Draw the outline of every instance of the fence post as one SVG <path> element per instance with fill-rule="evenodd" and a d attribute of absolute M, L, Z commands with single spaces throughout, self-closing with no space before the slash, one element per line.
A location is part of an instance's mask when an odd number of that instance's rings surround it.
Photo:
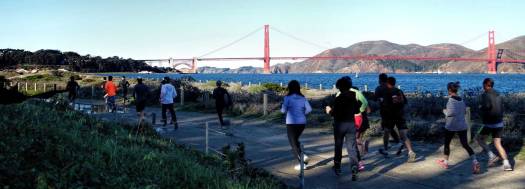
<path fill-rule="evenodd" d="M 209 122 L 206 122 L 205 125 L 205 153 L 207 156 L 208 152 L 208 147 L 209 149 L 208 144 L 209 140 L 208 138 L 209 132 L 208 130 L 209 126 Z"/>
<path fill-rule="evenodd" d="M 304 147 L 302 143 L 300 146 L 301 151 L 300 158 L 300 183 L 299 188 L 304 188 L 304 168 L 305 170 L 304 163 Z"/>
<path fill-rule="evenodd" d="M 34 83 L 34 90 L 36 93 L 37 89 L 37 83 Z"/>
<path fill-rule="evenodd" d="M 265 117 L 268 113 L 267 104 L 268 106 L 268 94 L 263 94 L 263 115 L 265 115 Z"/>
<path fill-rule="evenodd" d="M 91 95 L 93 99 L 95 96 L 95 87 L 93 84 L 91 87 Z"/>
<path fill-rule="evenodd" d="M 472 125 L 471 118 L 471 109 L 472 108 L 468 107 L 466 109 L 466 116 L 465 116 L 467 124 L 467 140 L 470 144 L 472 136 L 471 133 L 472 132 L 471 129 Z"/>
<path fill-rule="evenodd" d="M 331 89 L 336 90 L 336 85 L 333 85 L 333 88 Z"/>
<path fill-rule="evenodd" d="M 249 82 L 248 84 L 249 88 L 251 86 L 251 82 Z"/>
<path fill-rule="evenodd" d="M 44 92 L 47 92 L 47 83 L 44 83 L 44 89 L 43 87 Z"/>
<path fill-rule="evenodd" d="M 28 84 L 29 83 L 25 82 L 25 90 L 27 93 L 28 89 Z"/>
<path fill-rule="evenodd" d="M 367 92 L 368 92 L 368 85 L 364 85 L 364 91 Z"/>
<path fill-rule="evenodd" d="M 324 89 L 322 88 L 322 84 L 319 84 L 319 90 L 320 90 Z"/>
<path fill-rule="evenodd" d="M 305 89 L 309 90 L 308 89 L 308 83 L 305 83 Z"/>
<path fill-rule="evenodd" d="M 281 81 L 280 83 L 280 87 L 283 87 L 283 83 Z"/>
<path fill-rule="evenodd" d="M 54 91 L 57 91 L 57 84 L 55 82 L 54 87 Z"/>
<path fill-rule="evenodd" d="M 17 91 L 20 91 L 20 83 L 17 82 Z"/>
<path fill-rule="evenodd" d="M 180 102 L 181 106 L 184 106 L 184 99 L 185 101 L 184 96 L 184 89 L 182 85 L 180 88 Z"/>

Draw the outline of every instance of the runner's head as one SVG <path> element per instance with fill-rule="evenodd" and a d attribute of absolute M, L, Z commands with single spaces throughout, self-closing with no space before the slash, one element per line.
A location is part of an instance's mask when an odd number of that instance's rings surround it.
<path fill-rule="evenodd" d="M 339 79 L 338 79 L 336 83 L 336 88 L 340 90 L 341 92 L 346 91 L 348 91 L 351 87 L 352 86 L 351 79 L 350 80 L 347 78 L 343 77 Z"/>
<path fill-rule="evenodd" d="M 126 80 L 126 77 L 124 76 L 122 76 L 122 80 Z"/>
<path fill-rule="evenodd" d="M 108 79 L 105 77 L 103 77 L 103 80 L 106 81 Z"/>
<path fill-rule="evenodd" d="M 447 85 L 448 93 L 451 94 L 457 94 L 458 91 L 460 87 L 460 82 L 458 81 L 454 82 L 449 82 Z"/>
<path fill-rule="evenodd" d="M 73 76 L 71 76 L 70 79 L 70 81 L 75 81 L 75 77 Z"/>
<path fill-rule="evenodd" d="M 483 87 L 485 91 L 492 89 L 494 86 L 494 80 L 490 78 L 485 78 L 483 82 Z"/>
<path fill-rule="evenodd" d="M 108 76 L 108 81 L 112 81 L 113 77 L 114 76 Z"/>
<path fill-rule="evenodd" d="M 386 84 L 388 78 L 387 74 L 383 73 L 382 73 L 380 74 L 379 75 L 379 84 Z"/>
<path fill-rule="evenodd" d="M 393 77 L 388 77 L 386 82 L 386 86 L 391 89 L 392 88 L 394 88 L 396 84 L 396 79 Z"/>
<path fill-rule="evenodd" d="M 287 96 L 289 96 L 293 94 L 294 94 L 301 96 L 305 96 L 301 93 L 301 89 L 300 84 L 297 80 L 291 80 L 288 84 L 288 92 Z"/>
<path fill-rule="evenodd" d="M 140 84 L 144 83 L 143 82 L 143 79 L 140 77 L 137 78 L 137 83 Z"/>
<path fill-rule="evenodd" d="M 221 80 L 217 80 L 216 82 L 216 86 L 219 87 L 223 86 L 222 85 L 222 81 Z"/>

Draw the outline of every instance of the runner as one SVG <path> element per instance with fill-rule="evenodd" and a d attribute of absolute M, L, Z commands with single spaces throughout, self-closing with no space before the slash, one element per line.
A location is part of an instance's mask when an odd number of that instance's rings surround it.
<path fill-rule="evenodd" d="M 174 99 L 177 95 L 175 88 L 171 83 L 170 78 L 165 76 L 163 81 L 162 81 L 160 97 L 160 100 L 162 108 L 162 120 L 164 124 L 164 128 L 167 124 L 167 118 L 166 111 L 169 111 L 171 115 L 172 121 L 173 122 L 169 124 L 173 124 L 175 129 L 178 129 L 178 125 L 174 108 Z"/>
<path fill-rule="evenodd" d="M 220 125 L 223 126 L 225 125 L 223 118 L 223 112 L 224 108 L 230 106 L 231 104 L 231 98 L 228 92 L 225 88 L 222 87 L 222 83 L 219 79 L 216 83 L 216 87 L 217 86 L 213 91 L 212 97 L 215 99 L 216 109 L 219 119 Z"/>
<path fill-rule="evenodd" d="M 80 88 L 79 84 L 76 82 L 74 76 L 71 76 L 70 79 L 70 81 L 68 81 L 66 88 L 68 92 L 68 98 L 70 102 L 70 103 L 74 103 L 75 100 L 77 96 L 78 91 Z"/>
<path fill-rule="evenodd" d="M 455 134 L 457 134 L 463 147 L 468 153 L 472 160 L 472 172 L 477 175 L 480 171 L 480 165 L 473 150 L 469 145 L 467 139 L 467 129 L 468 129 L 465 117 L 466 110 L 466 106 L 462 98 L 458 96 L 457 92 L 460 87 L 460 82 L 449 82 L 447 86 L 449 97 L 446 107 L 443 111 L 446 117 L 446 123 L 444 127 L 445 132 L 444 151 L 444 155 L 443 159 L 436 160 L 438 164 L 445 169 L 448 169 L 448 163 L 450 152 L 450 145 L 451 141 Z"/>
<path fill-rule="evenodd" d="M 143 122 L 144 118 L 144 111 L 146 104 L 148 98 L 150 93 L 149 88 L 144 84 L 143 83 L 143 79 L 139 77 L 138 79 L 137 77 L 137 82 L 138 84 L 134 86 L 133 96 L 135 99 L 136 111 L 139 118 L 138 123 L 139 128 L 140 128 Z"/>
<path fill-rule="evenodd" d="M 300 163 L 293 168 L 296 170 L 300 170 L 301 164 L 300 165 L 301 144 L 299 141 L 300 136 L 304 130 L 306 125 L 306 114 L 311 113 L 312 109 L 309 103 L 300 90 L 300 83 L 296 80 L 291 80 L 288 85 L 288 94 L 284 97 L 284 101 L 281 108 L 281 112 L 286 114 L 287 136 L 292 149 L 293 154 Z M 305 164 L 308 164 L 308 157 L 305 153 L 303 159 Z"/>
<path fill-rule="evenodd" d="M 383 103 L 385 107 L 384 113 L 386 120 L 381 120 L 385 122 L 384 126 L 388 130 L 394 130 L 395 126 L 398 129 L 400 136 L 401 141 L 403 141 L 408 150 L 408 162 L 415 162 L 416 158 L 416 154 L 413 150 L 411 143 L 407 135 L 408 131 L 404 117 L 404 107 L 407 103 L 406 97 L 403 92 L 399 89 L 395 87 L 396 83 L 396 79 L 393 77 L 388 77 L 387 82 L 387 89 L 385 97 L 384 95 Z M 403 145 L 399 148 L 402 149 Z M 401 152 L 399 149 L 399 155 Z"/>
<path fill-rule="evenodd" d="M 384 102 L 385 96 L 388 90 L 387 86 L 387 81 L 388 77 L 386 73 L 381 73 L 379 76 L 379 85 L 375 90 L 374 96 L 376 101 L 378 102 L 380 106 L 381 126 L 383 130 L 383 149 L 379 149 L 379 153 L 383 155 L 384 157 L 388 157 L 389 141 L 389 137 L 392 136 L 394 144 L 395 143 L 399 143 L 399 137 L 396 131 L 395 130 L 391 130 L 386 127 L 385 128 L 385 123 L 388 122 L 385 114 L 386 110 L 386 108 Z M 400 151 L 403 147 L 403 144 L 399 149 Z"/>
<path fill-rule="evenodd" d="M 483 82 L 483 86 L 484 92 L 480 97 L 480 111 L 484 126 L 482 128 L 477 138 L 479 144 L 488 155 L 489 159 L 488 164 L 489 167 L 494 166 L 499 160 L 503 159 L 503 167 L 504 171 L 513 171 L 512 167 L 509 162 L 506 152 L 501 143 L 501 138 L 504 126 L 503 121 L 503 107 L 502 100 L 498 93 L 493 89 L 494 85 L 494 81 L 490 78 L 486 78 Z M 496 156 L 489 148 L 485 141 L 488 135 L 491 135 L 494 144 L 501 157 Z"/>
<path fill-rule="evenodd" d="M 352 86 L 351 79 L 341 78 L 336 83 L 336 87 L 339 89 L 340 93 L 335 99 L 330 106 L 326 106 L 326 113 L 334 117 L 334 146 L 335 144 L 334 153 L 334 163 L 333 170 L 338 177 L 341 173 L 341 164 L 343 143 L 346 138 L 347 149 L 351 167 L 352 180 L 356 180 L 358 172 L 358 162 L 356 148 L 356 130 L 354 124 L 354 115 L 359 113 L 359 103 L 356 99 L 356 93 L 351 91 L 350 88 Z"/>
<path fill-rule="evenodd" d="M 130 85 L 131 84 L 127 81 L 125 76 L 122 76 L 122 79 L 119 83 L 119 87 L 120 87 L 122 91 L 122 95 L 124 100 L 124 105 L 125 107 L 127 100 L 128 102 L 127 94 L 128 96 L 128 89 Z"/>
<path fill-rule="evenodd" d="M 112 76 L 108 76 L 108 81 L 105 82 L 104 87 L 105 93 L 106 91 L 107 104 L 109 112 L 116 112 L 116 98 L 117 88 L 115 84 L 112 82 L 113 78 Z"/>

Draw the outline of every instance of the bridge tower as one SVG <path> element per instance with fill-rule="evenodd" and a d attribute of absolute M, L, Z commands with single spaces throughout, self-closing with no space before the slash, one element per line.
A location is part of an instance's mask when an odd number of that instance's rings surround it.
<path fill-rule="evenodd" d="M 494 31 L 489 31 L 488 42 L 488 50 L 487 48 L 488 61 L 487 68 L 488 68 L 487 72 L 490 74 L 496 74 L 497 72 L 496 52 L 496 49 L 494 35 Z"/>
<path fill-rule="evenodd" d="M 195 57 L 194 56 L 192 60 L 191 69 L 192 73 L 197 73 L 197 64 L 196 66 L 197 62 L 197 58 Z"/>
<path fill-rule="evenodd" d="M 270 73 L 270 56 L 269 39 L 269 25 L 264 25 L 264 60 L 263 73 L 268 74 Z"/>

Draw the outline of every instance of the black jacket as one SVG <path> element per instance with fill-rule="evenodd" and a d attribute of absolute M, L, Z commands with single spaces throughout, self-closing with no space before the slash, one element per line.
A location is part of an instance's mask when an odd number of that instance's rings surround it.
<path fill-rule="evenodd" d="M 387 89 L 385 92 L 383 101 L 382 106 L 383 117 L 387 119 L 402 119 L 404 116 L 404 108 L 407 103 L 407 101 L 406 97 L 402 91 L 400 89 L 396 88 L 391 88 L 393 89 Z M 393 97 L 394 96 L 400 96 L 402 100 L 401 102 L 394 102 Z"/>
<path fill-rule="evenodd" d="M 502 99 L 497 92 L 493 90 L 489 90 L 484 93 L 480 96 L 480 111 L 482 119 L 484 124 L 495 124 L 499 123 L 503 121 L 503 106 Z"/>
<path fill-rule="evenodd" d="M 354 115 L 360 112 L 359 109 L 360 105 L 360 101 L 359 103 L 356 98 L 356 93 L 351 91 L 347 91 L 340 93 L 331 104 L 330 106 L 332 109 L 330 113 L 330 115 L 334 117 L 334 123 L 349 122 L 354 122 Z"/>

